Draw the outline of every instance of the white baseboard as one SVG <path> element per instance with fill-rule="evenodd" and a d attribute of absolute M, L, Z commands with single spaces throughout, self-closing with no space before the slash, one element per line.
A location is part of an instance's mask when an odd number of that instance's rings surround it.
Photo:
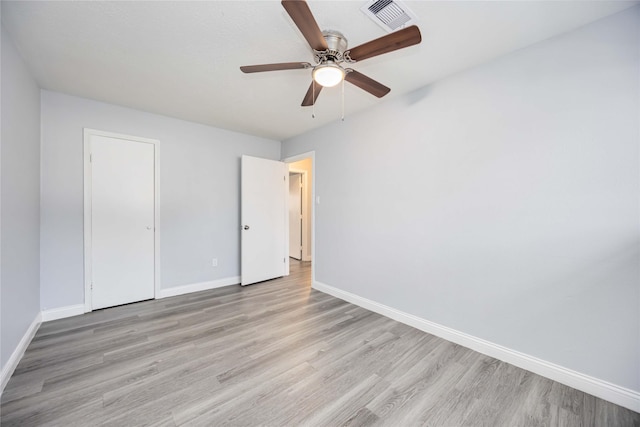
<path fill-rule="evenodd" d="M 239 284 L 241 280 L 240 276 L 233 276 L 230 277 L 209 281 L 174 287 L 160 290 L 160 294 L 158 298 L 164 298 L 196 292 L 218 288 L 231 285 Z"/>
<path fill-rule="evenodd" d="M 1 395 L 5 387 L 19 363 L 29 345 L 36 333 L 42 321 L 41 313 L 38 313 L 33 321 L 30 325 L 10 357 L 2 368 L 1 377 L 0 395 Z"/>
<path fill-rule="evenodd" d="M 537 358 L 499 345 L 424 319 L 342 290 L 320 282 L 316 281 L 312 284 L 314 289 L 328 294 L 431 334 L 524 369 L 634 411 L 640 413 L 640 392 L 628 389 Z"/>
<path fill-rule="evenodd" d="M 234 276 L 227 278 L 175 287 L 165 289 L 161 289 L 158 299 L 217 288 L 240 283 L 240 276 Z M 85 308 L 84 303 L 41 311 L 42 317 L 42 321 L 44 322 L 80 315 L 85 313 Z"/>
<path fill-rule="evenodd" d="M 42 311 L 42 321 L 45 322 L 65 318 L 83 314 L 85 313 L 85 308 L 84 304 L 78 304 L 74 305 L 68 306 L 52 309 Z"/>

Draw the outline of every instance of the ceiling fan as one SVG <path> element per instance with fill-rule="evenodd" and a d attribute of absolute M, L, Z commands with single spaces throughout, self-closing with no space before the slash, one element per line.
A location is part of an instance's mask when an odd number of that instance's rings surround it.
<path fill-rule="evenodd" d="M 387 94 L 391 89 L 351 68 L 345 68 L 342 64 L 349 64 L 417 44 L 421 42 L 421 34 L 418 27 L 414 25 L 349 49 L 346 38 L 340 32 L 332 30 L 321 31 L 305 0 L 282 0 L 282 4 L 313 50 L 316 65 L 306 62 L 296 62 L 241 66 L 241 71 L 247 73 L 299 69 L 312 69 L 312 82 L 302 102 L 301 106 L 310 106 L 314 105 L 320 92 L 323 87 L 332 87 L 344 80 L 366 91 L 379 98 Z"/>

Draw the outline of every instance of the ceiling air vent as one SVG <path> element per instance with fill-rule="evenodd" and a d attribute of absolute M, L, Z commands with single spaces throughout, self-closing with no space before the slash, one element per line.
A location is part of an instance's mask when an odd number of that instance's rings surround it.
<path fill-rule="evenodd" d="M 369 17 L 388 32 L 392 32 L 407 26 L 414 24 L 417 19 L 415 15 L 403 4 L 399 1 L 395 0 L 374 0 L 368 2 L 360 9 Z"/>

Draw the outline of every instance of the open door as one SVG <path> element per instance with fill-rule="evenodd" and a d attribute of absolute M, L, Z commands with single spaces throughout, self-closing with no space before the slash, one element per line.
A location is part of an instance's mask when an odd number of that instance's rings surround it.
<path fill-rule="evenodd" d="M 288 226 L 288 166 L 282 162 L 243 155 L 241 161 L 241 285 L 246 285 L 279 277 L 286 275 L 288 270 L 287 260 Z"/>

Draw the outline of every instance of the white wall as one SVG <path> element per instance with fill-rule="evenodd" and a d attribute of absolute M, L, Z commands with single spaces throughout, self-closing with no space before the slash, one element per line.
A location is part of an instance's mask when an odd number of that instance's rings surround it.
<path fill-rule="evenodd" d="M 83 127 L 160 140 L 161 289 L 239 276 L 239 203 L 240 155 L 245 154 L 273 159 L 279 159 L 281 143 L 122 107 L 42 90 L 42 134 L 41 297 L 43 310 L 83 303 Z M 211 267 L 212 257 L 218 258 L 218 268 Z"/>
<path fill-rule="evenodd" d="M 2 28 L 1 41 L 1 194 L 0 236 L 1 270 L 0 361 L 3 369 L 32 323 L 39 316 L 40 306 L 39 281 L 39 237 L 40 155 L 40 90 L 11 42 L 7 33 Z"/>
<path fill-rule="evenodd" d="M 322 198 L 316 209 L 316 280 L 454 329 L 636 391 L 640 391 L 640 290 L 639 39 L 639 7 L 629 10 L 459 74 L 411 94 L 381 103 L 377 108 L 284 142 L 283 157 L 316 150 L 316 194 Z"/>

